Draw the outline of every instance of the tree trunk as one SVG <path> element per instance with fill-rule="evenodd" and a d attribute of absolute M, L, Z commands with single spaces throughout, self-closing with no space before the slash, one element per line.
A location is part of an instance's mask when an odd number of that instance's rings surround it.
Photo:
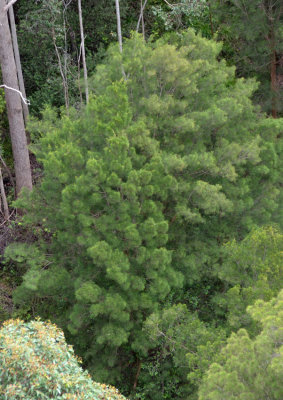
<path fill-rule="evenodd" d="M 5 88 L 5 94 L 10 132 L 14 162 L 16 179 L 16 191 L 18 196 L 23 187 L 30 189 L 32 189 L 32 182 L 30 162 L 24 123 L 21 99 L 20 95 L 16 91 Z M 19 90 L 16 67 L 13 50 L 11 35 L 9 27 L 7 12 L 3 11 L 6 4 L 5 0 L 0 0 L 0 58 L 3 83 L 13 89 Z"/>
<path fill-rule="evenodd" d="M 272 29 L 270 37 L 271 49 L 270 71 L 271 88 L 271 92 L 272 100 L 271 98 L 272 104 L 272 116 L 273 118 L 277 118 L 277 98 L 278 94 L 277 79 L 277 67 L 276 56 L 275 43 L 274 30 Z"/>
<path fill-rule="evenodd" d="M 82 60 L 83 64 L 84 78 L 85 88 L 86 102 L 87 104 L 89 100 L 88 85 L 88 79 L 86 62 L 85 51 L 84 35 L 83 24 L 82 15 L 81 0 L 78 0 L 78 4 L 79 18 L 80 26 L 81 42 Z"/>
<path fill-rule="evenodd" d="M 117 30 L 119 46 L 120 48 L 120 49 L 121 54 L 123 49 L 122 44 L 122 39 L 121 26 L 120 9 L 119 4 L 119 0 L 115 0 L 116 5 L 116 9 L 117 25 Z"/>
<path fill-rule="evenodd" d="M 27 98 L 26 94 L 21 64 L 20 57 L 19 49 L 18 45 L 16 29 L 14 13 L 13 8 L 13 6 L 11 6 L 8 11 L 11 30 L 12 40 L 13 44 L 14 54 L 17 71 L 19 86 L 24 98 Z M 26 126 L 29 113 L 28 105 L 26 103 L 22 102 L 23 112 L 25 124 Z"/>
<path fill-rule="evenodd" d="M 2 171 L 0 166 L 0 191 L 3 204 L 3 207 L 4 217 L 6 221 L 9 219 L 9 211 L 8 204 L 5 192 L 5 190 L 3 182 Z"/>

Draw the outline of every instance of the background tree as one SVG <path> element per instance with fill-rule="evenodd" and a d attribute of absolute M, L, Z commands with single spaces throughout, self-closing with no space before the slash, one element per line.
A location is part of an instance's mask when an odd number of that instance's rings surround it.
<path fill-rule="evenodd" d="M 252 305 L 258 298 L 267 301 L 276 296 L 283 286 L 282 256 L 283 246 L 283 236 L 281 232 L 272 227 L 262 227 L 251 232 L 239 244 L 235 240 L 226 244 L 223 249 L 223 259 L 221 265 L 216 265 L 215 269 L 219 278 L 228 285 L 228 289 L 224 295 L 217 294 L 214 300 L 217 308 L 218 304 L 221 313 L 227 315 L 229 327 L 233 329 L 245 328 L 253 335 L 258 327 L 251 318 L 249 313 L 245 312 L 247 306 Z"/>
<path fill-rule="evenodd" d="M 14 54 L 17 71 L 17 73 L 19 85 L 20 90 L 23 95 L 24 98 L 26 98 L 26 94 L 24 81 L 23 76 L 21 63 L 19 49 L 18 44 L 17 33 L 16 29 L 15 18 L 13 9 L 13 5 L 11 5 L 8 10 L 11 33 L 13 45 Z M 27 103 L 22 101 L 23 112 L 25 123 L 26 126 L 27 122 L 27 121 L 29 113 L 28 105 Z"/>
<path fill-rule="evenodd" d="M 280 1 L 268 0 L 255 1 L 245 0 L 240 2 L 235 0 L 211 0 L 214 18 L 218 19 L 217 25 L 219 25 L 219 38 L 225 41 L 232 52 L 232 63 L 237 65 L 238 74 L 241 76 L 255 76 L 261 84 L 256 94 L 255 99 L 261 106 L 275 117 L 282 112 L 282 84 L 283 66 L 282 62 L 283 48 L 282 24 L 283 20 L 283 9 Z"/>
<path fill-rule="evenodd" d="M 204 379 L 199 392 L 199 400 L 248 399 L 255 400 L 267 398 L 274 400 L 278 400 L 282 398 L 283 394 L 282 382 L 283 374 L 282 362 L 283 354 L 283 292 L 282 289 L 278 296 L 266 304 L 261 300 L 257 301 L 255 305 L 248 308 L 248 311 L 254 320 L 260 322 L 262 328 L 260 333 L 253 339 L 250 338 L 246 330 L 242 329 L 236 334 L 232 334 L 228 341 L 226 346 L 222 351 L 218 362 L 211 365 Z"/>
<path fill-rule="evenodd" d="M 10 30 L 9 26 L 7 12 L 3 9 L 6 5 L 5 0 L 0 0 L 0 57 L 3 83 L 6 87 L 5 92 L 6 102 L 12 146 L 15 170 L 17 195 L 19 194 L 24 187 L 30 189 L 32 188 L 31 170 L 27 145 L 27 141 L 23 116 L 23 112 L 21 98 L 18 92 L 19 88 L 16 68 Z"/>
<path fill-rule="evenodd" d="M 83 26 L 82 11 L 81 0 L 78 0 L 78 4 L 79 18 L 80 25 L 81 43 L 81 52 L 83 67 L 84 75 L 84 79 L 86 98 L 86 99 L 87 104 L 89 100 L 88 85 L 88 78 L 86 61 L 85 44 L 84 31 Z"/>

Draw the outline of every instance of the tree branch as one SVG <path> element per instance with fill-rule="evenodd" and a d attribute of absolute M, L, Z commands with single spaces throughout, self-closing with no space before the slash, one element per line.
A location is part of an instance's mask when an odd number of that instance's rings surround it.
<path fill-rule="evenodd" d="M 141 11 L 137 25 L 136 32 L 140 31 L 139 30 L 140 24 L 142 20 L 143 16 L 143 13 L 146 6 L 148 0 L 145 0 L 145 1 L 141 8 Z"/>
<path fill-rule="evenodd" d="M 17 89 L 10 87 L 4 84 L 2 84 L 1 86 L 0 84 L 0 88 L 4 88 L 17 92 L 20 96 L 22 100 L 25 103 L 23 104 L 30 105 L 30 101 L 24 97 L 21 91 Z"/>

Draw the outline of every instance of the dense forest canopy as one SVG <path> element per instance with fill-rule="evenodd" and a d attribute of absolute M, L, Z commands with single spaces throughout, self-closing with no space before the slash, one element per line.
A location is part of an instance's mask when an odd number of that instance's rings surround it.
<path fill-rule="evenodd" d="M 0 399 L 117 399 L 148 400 L 282 399 L 282 299 L 283 279 L 282 146 L 283 8 L 278 0 L 181 0 L 175 4 L 165 0 L 0 0 L 0 132 L 2 140 L 0 146 L 0 360 Z"/>

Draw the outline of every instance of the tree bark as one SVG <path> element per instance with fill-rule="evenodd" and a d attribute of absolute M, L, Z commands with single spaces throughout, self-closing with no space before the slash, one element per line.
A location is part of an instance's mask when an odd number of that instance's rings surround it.
<path fill-rule="evenodd" d="M 5 191 L 4 185 L 3 182 L 2 171 L 0 166 L 0 191 L 3 204 L 4 217 L 6 221 L 9 219 L 9 210 L 6 196 Z"/>
<path fill-rule="evenodd" d="M 122 39 L 121 26 L 120 9 L 119 4 L 119 0 L 115 0 L 116 8 L 117 26 L 118 41 L 119 43 L 120 50 L 121 54 L 123 50 L 122 43 Z"/>
<path fill-rule="evenodd" d="M 29 189 L 32 189 L 32 183 L 31 170 L 24 122 L 22 104 L 20 95 L 15 91 L 5 88 L 5 94 L 7 110 L 12 147 L 14 161 L 16 180 L 16 191 L 18 196 L 24 186 Z M 19 90 L 16 67 L 13 50 L 11 35 L 8 22 L 7 12 L 3 11 L 6 4 L 6 0 L 0 0 L 0 58 L 3 83 L 8 86 L 14 89 Z"/>
<path fill-rule="evenodd" d="M 84 35 L 83 22 L 82 15 L 81 0 L 78 0 L 78 4 L 79 18 L 80 26 L 81 42 L 82 60 L 83 64 L 84 78 L 85 88 L 86 102 L 87 104 L 89 100 L 88 81 L 87 68 L 86 63 L 85 50 Z"/>
<path fill-rule="evenodd" d="M 13 8 L 13 6 L 10 6 L 8 11 L 11 30 L 12 39 L 14 52 L 15 61 L 17 70 L 17 74 L 18 78 L 20 91 L 22 92 L 24 98 L 27 98 L 26 94 L 21 64 L 20 57 L 19 49 L 18 45 L 16 29 L 14 13 Z M 28 105 L 26 103 L 22 102 L 24 121 L 26 126 L 29 113 Z"/>
<path fill-rule="evenodd" d="M 277 78 L 277 68 L 276 55 L 275 42 L 274 31 L 272 28 L 270 36 L 271 50 L 270 71 L 271 88 L 271 92 L 272 100 L 271 98 L 272 106 L 272 116 L 273 118 L 277 118 L 277 99 L 278 95 Z"/>

